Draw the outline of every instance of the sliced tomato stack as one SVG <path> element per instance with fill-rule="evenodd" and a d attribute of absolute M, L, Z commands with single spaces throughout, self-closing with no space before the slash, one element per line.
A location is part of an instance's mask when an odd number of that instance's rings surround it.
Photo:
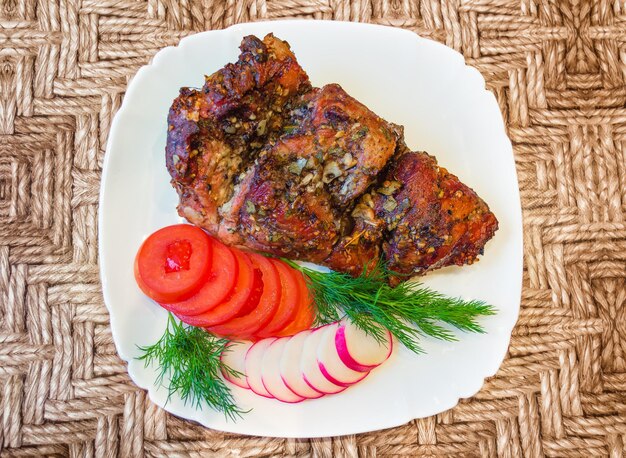
<path fill-rule="evenodd" d="M 182 224 L 164 228 L 149 236 L 139 250 L 135 263 L 135 276 L 142 291 L 187 324 L 204 328 L 213 333 L 235 339 L 257 340 L 264 337 L 293 335 L 310 327 L 314 319 L 313 301 L 305 282 L 303 274 L 277 259 L 270 258 L 224 245 L 195 226 Z"/>

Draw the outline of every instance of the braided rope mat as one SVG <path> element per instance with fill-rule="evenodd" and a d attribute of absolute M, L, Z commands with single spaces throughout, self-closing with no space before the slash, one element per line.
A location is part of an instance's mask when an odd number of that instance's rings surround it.
<path fill-rule="evenodd" d="M 4 456 L 256 456 L 279 455 L 352 456 L 401 455 L 486 456 L 624 456 L 626 449 L 626 6 L 625 0 L 276 0 L 103 0 L 2 0 L 0 8 L 0 452 Z M 524 212 L 525 262 L 522 309 L 507 358 L 497 376 L 487 381 L 480 393 L 450 411 L 385 431 L 333 439 L 291 440 L 244 437 L 208 430 L 170 415 L 155 406 L 129 380 L 112 342 L 107 311 L 102 301 L 97 266 L 97 210 L 100 170 L 108 131 L 129 79 L 157 50 L 197 31 L 220 28 L 239 22 L 289 17 L 364 21 L 404 27 L 453 47 L 482 72 L 501 106 L 514 147 Z"/>

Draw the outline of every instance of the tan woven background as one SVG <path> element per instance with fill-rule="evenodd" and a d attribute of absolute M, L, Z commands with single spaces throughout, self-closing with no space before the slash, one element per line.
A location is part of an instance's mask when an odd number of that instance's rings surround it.
<path fill-rule="evenodd" d="M 3 456 L 52 455 L 68 456 L 259 455 L 371 456 L 380 455 L 508 456 L 625 456 L 626 441 L 626 1 L 570 0 L 263 0 L 225 1 L 159 0 L 0 0 L 0 401 L 0 449 Z M 325 440 L 290 440 L 238 437 L 208 430 L 174 417 L 153 406 L 129 380 L 124 365 L 116 355 L 100 290 L 97 262 L 97 203 L 101 165 L 109 127 L 129 79 L 159 49 L 197 31 L 220 28 L 239 22 L 287 17 L 364 21 L 405 27 L 455 48 L 482 72 L 498 99 L 514 146 L 524 212 L 525 266 L 521 317 L 513 335 L 509 356 L 496 377 L 487 382 L 478 395 L 450 411 L 387 431 Z"/>

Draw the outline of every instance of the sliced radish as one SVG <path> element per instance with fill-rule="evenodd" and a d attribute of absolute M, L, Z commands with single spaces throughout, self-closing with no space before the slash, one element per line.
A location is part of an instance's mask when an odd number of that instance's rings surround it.
<path fill-rule="evenodd" d="M 226 346 L 226 350 L 222 354 L 220 359 L 224 364 L 242 375 L 239 376 L 233 375 L 222 369 L 222 374 L 226 380 L 240 387 L 248 389 L 250 388 L 246 379 L 245 368 L 245 358 L 248 351 L 253 344 L 252 342 L 231 342 Z"/>
<path fill-rule="evenodd" d="M 280 363 L 283 352 L 289 338 L 280 338 L 271 343 L 268 348 L 264 351 L 261 366 L 261 372 L 262 382 L 267 392 L 277 400 L 288 403 L 296 403 L 306 399 L 294 393 L 285 383 L 281 378 L 280 369 Z"/>
<path fill-rule="evenodd" d="M 271 398 L 272 396 L 265 388 L 262 381 L 262 362 L 264 353 L 271 344 L 277 338 L 267 338 L 257 342 L 250 347 L 245 357 L 245 371 L 247 383 L 252 391 L 258 395 Z"/>
<path fill-rule="evenodd" d="M 364 372 L 368 371 L 381 364 L 390 356 L 393 348 L 393 344 L 390 332 L 387 330 L 383 330 L 386 334 L 386 343 L 381 343 L 372 337 L 368 335 L 358 327 L 346 321 L 342 321 L 335 335 L 335 343 L 338 354 L 342 362 L 349 368 L 355 371 Z"/>
<path fill-rule="evenodd" d="M 299 396 L 310 399 L 314 399 L 323 396 L 323 394 L 313 389 L 305 382 L 300 369 L 300 363 L 303 349 L 306 338 L 314 331 L 306 330 L 298 333 L 288 338 L 284 347 L 280 363 L 280 374 L 283 381 L 288 388 Z"/>
<path fill-rule="evenodd" d="M 325 394 L 334 394 L 345 390 L 346 386 L 341 386 L 331 382 L 325 377 L 317 363 L 317 350 L 325 330 L 329 327 L 336 328 L 338 324 L 334 323 L 316 329 L 307 336 L 304 344 L 300 363 L 300 367 L 304 380 L 310 387 L 319 392 Z"/>
<path fill-rule="evenodd" d="M 319 331 L 322 335 L 317 350 L 317 362 L 320 370 L 327 380 L 336 385 L 346 387 L 356 383 L 366 377 L 369 372 L 356 371 L 346 366 L 339 356 L 335 342 L 335 336 L 338 330 L 338 326 L 329 326 Z"/>

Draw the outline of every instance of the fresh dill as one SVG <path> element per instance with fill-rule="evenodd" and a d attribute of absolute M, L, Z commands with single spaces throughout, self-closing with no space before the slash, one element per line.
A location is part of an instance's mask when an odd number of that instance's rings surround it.
<path fill-rule="evenodd" d="M 245 412 L 239 409 L 236 405 L 231 392 L 220 376 L 220 371 L 224 369 L 229 375 L 236 376 L 241 375 L 223 363 L 220 358 L 222 352 L 228 351 L 227 345 L 229 340 L 217 337 L 200 328 L 187 326 L 180 322 L 170 313 L 164 333 L 158 342 L 152 345 L 138 348 L 143 352 L 138 359 L 143 360 L 146 366 L 155 363 L 160 370 L 156 383 L 160 386 L 167 384 L 168 394 L 168 399 L 175 393 L 179 394 L 185 404 L 189 402 L 200 408 L 204 404 L 218 411 L 223 412 L 226 417 L 234 421 Z"/>
<path fill-rule="evenodd" d="M 457 340 L 453 333 L 440 324 L 445 323 L 463 331 L 483 333 L 483 329 L 476 319 L 481 316 L 495 315 L 496 311 L 494 307 L 477 300 L 466 301 L 459 298 L 451 298 L 416 283 L 404 282 L 394 287 L 389 285 L 389 278 L 395 274 L 389 271 L 382 262 L 377 263 L 370 271 L 365 270 L 358 278 L 342 272 L 321 272 L 304 267 L 292 261 L 283 259 L 287 264 L 304 273 L 317 307 L 316 323 L 320 325 L 337 321 L 345 316 L 358 327 L 379 340 L 384 339 L 384 329 L 388 329 L 402 344 L 415 353 L 424 352 L 419 343 L 421 337 L 428 336 L 448 341 Z"/>

